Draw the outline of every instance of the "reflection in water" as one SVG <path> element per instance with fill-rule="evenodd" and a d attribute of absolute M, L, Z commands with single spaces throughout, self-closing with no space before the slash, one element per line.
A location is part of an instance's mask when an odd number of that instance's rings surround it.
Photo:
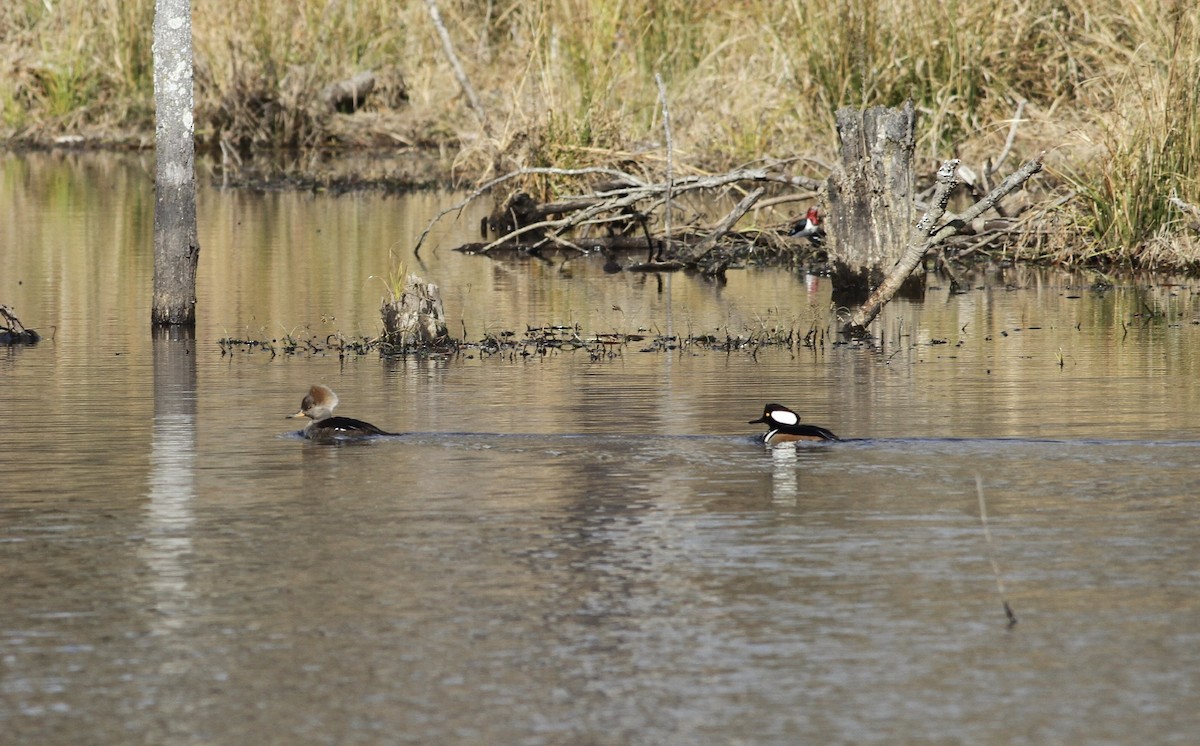
<path fill-rule="evenodd" d="M 192 596 L 188 589 L 189 569 L 185 563 L 192 550 L 191 528 L 194 521 L 191 505 L 194 499 L 195 415 L 175 414 L 156 416 L 151 447 L 151 477 L 146 514 L 146 542 L 138 551 L 153 573 L 150 581 L 158 612 L 155 622 L 166 627 L 178 627 L 186 622 L 185 612 Z"/>
<path fill-rule="evenodd" d="M 773 464 L 771 486 L 772 500 L 779 505 L 788 506 L 795 506 L 797 499 L 797 478 L 798 446 L 792 443 L 787 443 L 770 447 L 771 455 Z"/>
<path fill-rule="evenodd" d="M 1088 277 L 1014 266 L 979 271 L 966 295 L 931 286 L 925 301 L 891 303 L 878 322 L 880 349 L 822 342 L 813 348 L 646 352 L 631 344 L 600 360 L 554 351 L 526 358 L 466 353 L 438 360 L 219 352 L 214 340 L 245 329 L 253 337 L 378 329 L 379 277 L 447 199 L 202 191 L 201 322 L 196 340 L 148 335 L 152 184 L 141 162 L 75 156 L 0 160 L 0 295 L 55 339 L 0 359 L 6 396 L 0 417 L 0 727 L 5 743 L 415 742 L 419 743 L 1186 742 L 1200 727 L 1197 639 L 1200 503 L 1200 297 L 1186 284 L 1092 290 Z M 708 332 L 830 328 L 828 281 L 761 267 L 732 272 L 721 287 L 687 275 L 635 277 L 583 256 L 564 266 L 516 257 L 488 260 L 447 250 L 477 232 L 477 216 L 464 216 L 423 253 L 420 271 L 443 286 L 448 312 L 470 336 L 545 323 L 579 323 L 584 331 Z M 410 435 L 358 447 L 320 448 L 286 433 L 297 390 L 328 382 L 364 417 Z M 764 449 L 747 423 L 768 401 L 784 401 L 854 442 Z M 989 524 L 1021 624 L 1005 631 L 979 525 L 975 473 L 986 477 Z"/>
<path fill-rule="evenodd" d="M 150 480 L 145 513 L 145 542 L 139 548 L 139 555 L 151 570 L 149 585 L 157 613 L 152 616 L 152 624 L 161 631 L 177 630 L 188 623 L 193 595 L 188 585 L 192 570 L 188 564 L 193 552 L 192 530 L 194 522 L 196 439 L 196 399 L 195 346 L 189 329 L 155 330 L 153 345 L 155 410 L 150 453 Z"/>

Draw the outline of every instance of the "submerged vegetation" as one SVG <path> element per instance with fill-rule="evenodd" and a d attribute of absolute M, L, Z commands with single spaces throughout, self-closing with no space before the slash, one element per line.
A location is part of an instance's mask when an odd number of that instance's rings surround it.
<path fill-rule="evenodd" d="M 1198 234 L 1176 202 L 1200 205 L 1200 6 L 1187 0 L 1022 0 L 998 5 L 991 3 L 849 0 L 840 3 L 688 0 L 545 0 L 541 2 L 441 0 L 440 13 L 481 107 L 469 106 L 423 3 L 374 0 L 194 0 L 197 130 L 203 145 L 225 154 L 277 148 L 436 147 L 455 153 L 455 172 L 470 180 L 538 165 L 570 168 L 631 163 L 657 169 L 665 158 L 656 74 L 664 79 L 671 112 L 675 174 L 700 172 L 767 159 L 791 160 L 799 175 L 823 179 L 837 147 L 833 113 L 840 107 L 893 106 L 912 98 L 918 111 L 918 155 L 932 172 L 941 159 L 953 157 L 989 176 L 1020 112 L 1012 145 L 1013 163 L 1047 150 L 1047 174 L 1026 218 L 1040 223 L 1018 255 L 1056 261 L 1200 268 Z M 148 146 L 153 138 L 151 39 L 153 0 L 13 0 L 0 5 L 0 53 L 8 72 L 0 78 L 0 136 L 13 143 Z M 321 103 L 325 87 L 369 69 L 375 87 L 358 111 L 343 114 Z"/>
<path fill-rule="evenodd" d="M 458 356 L 515 361 L 561 353 L 579 351 L 596 361 L 616 358 L 630 352 L 684 353 L 713 352 L 756 354 L 762 348 L 814 348 L 847 343 L 837 341 L 832 331 L 813 322 L 804 330 L 797 322 L 790 325 L 767 325 L 737 333 L 725 328 L 713 334 L 679 335 L 644 329 L 636 333 L 586 332 L 578 324 L 528 327 L 522 334 L 512 330 L 488 334 L 476 341 L 445 339 L 437 344 L 402 345 L 391 343 L 388 336 L 348 338 L 341 334 L 297 336 L 293 333 L 271 339 L 227 337 L 217 340 L 222 355 L 266 353 L 272 356 L 336 356 L 340 358 L 371 354 L 387 357 L 441 357 Z"/>

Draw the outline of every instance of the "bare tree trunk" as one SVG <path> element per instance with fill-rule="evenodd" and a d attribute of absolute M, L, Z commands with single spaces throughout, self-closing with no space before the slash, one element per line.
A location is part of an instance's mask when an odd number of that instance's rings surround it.
<path fill-rule="evenodd" d="M 152 323 L 157 326 L 195 325 L 196 275 L 199 253 L 196 225 L 196 197 L 194 155 L 192 30 L 190 0 L 156 0 L 153 49 L 156 120 L 156 194 L 154 228 L 154 265 Z"/>
<path fill-rule="evenodd" d="M 914 147 L 914 109 L 911 101 L 902 109 L 875 107 L 866 110 L 842 109 L 836 115 L 840 146 L 840 162 L 828 180 L 829 217 L 826 223 L 829 253 L 834 265 L 834 290 L 845 300 L 862 298 L 883 279 L 884 272 L 898 261 L 908 241 L 913 222 L 914 182 L 912 163 Z"/>

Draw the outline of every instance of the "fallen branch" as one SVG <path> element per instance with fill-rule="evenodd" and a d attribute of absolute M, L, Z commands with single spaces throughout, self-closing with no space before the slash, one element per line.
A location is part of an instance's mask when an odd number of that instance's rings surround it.
<path fill-rule="evenodd" d="M 675 200 L 680 195 L 699 191 L 719 189 L 741 183 L 769 183 L 794 186 L 794 178 L 765 169 L 744 169 L 716 175 L 696 175 L 677 178 L 667 182 L 647 183 L 625 172 L 605 168 L 571 169 L 526 168 L 498 177 L 481 186 L 457 204 L 443 210 L 434 217 L 419 237 L 413 252 L 417 256 L 432 228 L 447 214 L 459 212 L 476 199 L 503 183 L 522 176 L 543 174 L 573 176 L 596 174 L 609 176 L 625 182 L 628 186 L 581 196 L 568 202 L 552 203 L 538 207 L 533 213 L 544 217 L 575 210 L 559 218 L 542 220 L 533 224 L 514 226 L 483 246 L 471 249 L 477 253 L 485 253 L 501 247 L 535 250 L 562 237 L 569 231 L 589 225 L 603 225 L 630 220 L 630 209 L 640 205 L 639 214 L 648 214 L 665 206 L 668 192 Z M 522 243 L 520 239 L 541 231 L 541 235 L 534 242 Z"/>
<path fill-rule="evenodd" d="M 890 301 L 904 281 L 918 264 L 930 245 L 930 235 L 937 222 L 944 214 L 951 192 L 959 183 L 955 175 L 959 162 L 956 158 L 944 162 L 937 172 L 936 189 L 928 208 L 911 232 L 905 251 L 884 280 L 852 314 L 846 331 L 853 336 L 864 336 L 866 326 L 871 323 L 885 304 Z"/>
<path fill-rule="evenodd" d="M 1034 174 L 1042 169 L 1045 152 L 1025 164 L 968 209 L 935 231 L 933 227 L 943 217 L 951 192 L 959 184 L 955 174 L 959 161 L 949 160 L 944 162 L 938 172 L 934 195 L 924 215 L 912 231 L 905 251 L 882 282 L 854 312 L 843 331 L 852 336 L 866 335 L 866 328 L 876 317 L 884 305 L 889 302 L 928 251 L 962 230 L 985 211 L 993 207 L 1005 196 L 1023 184 Z"/>
<path fill-rule="evenodd" d="M 432 229 L 442 218 L 451 213 L 459 213 L 474 201 L 503 183 L 525 176 L 536 175 L 551 175 L 573 177 L 592 175 L 607 175 L 616 179 L 627 180 L 635 185 L 642 184 L 641 180 L 628 173 L 614 169 L 598 167 L 575 169 L 567 169 L 547 167 L 537 167 L 535 168 L 523 168 L 490 180 L 478 187 L 458 203 L 442 210 L 433 217 L 419 236 L 414 248 L 414 256 L 418 257 L 421 248 Z"/>
<path fill-rule="evenodd" d="M 765 192 L 765 188 L 759 187 L 744 197 L 708 235 L 692 250 L 686 261 L 690 263 L 707 265 L 704 268 L 706 274 L 718 274 L 726 268 L 727 260 L 712 263 L 704 261 L 713 250 L 721 239 L 730 232 L 733 227 L 757 202 Z"/>
<path fill-rule="evenodd" d="M 941 227 L 932 237 L 930 246 L 938 244 L 959 231 L 963 225 L 968 225 L 985 211 L 996 206 L 1002 198 L 1022 185 L 1035 174 L 1042 170 L 1045 152 L 1043 152 L 1029 161 L 994 188 L 984 197 L 958 216 L 955 220 Z"/>

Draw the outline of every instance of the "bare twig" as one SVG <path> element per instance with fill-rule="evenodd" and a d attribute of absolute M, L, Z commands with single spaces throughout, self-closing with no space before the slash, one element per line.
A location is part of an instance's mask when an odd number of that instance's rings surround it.
<path fill-rule="evenodd" d="M 1002 198 L 1022 185 L 1031 177 L 1042 169 L 1045 152 L 1041 152 L 1037 157 L 1025 163 L 1021 168 L 1014 172 L 985 196 L 957 217 L 956 220 L 941 227 L 931 237 L 929 243 L 931 247 L 941 242 L 958 231 L 962 225 L 968 225 L 981 214 L 995 205 Z"/>
<path fill-rule="evenodd" d="M 670 246 L 671 224 L 671 190 L 673 179 L 673 145 L 671 136 L 669 106 L 667 102 L 665 86 L 661 74 L 655 73 L 655 79 L 657 84 L 662 112 L 666 151 L 665 201 L 664 220 L 664 249 L 668 257 L 671 255 Z"/>
<path fill-rule="evenodd" d="M 1017 624 L 1018 620 L 1007 599 L 1005 588 L 998 564 L 995 558 L 993 544 L 987 519 L 986 506 L 981 475 L 976 474 L 976 482 L 981 521 L 988 550 L 988 557 L 996 582 L 999 595 L 1008 620 L 1007 626 L 1011 628 Z"/>
<path fill-rule="evenodd" d="M 1021 121 L 1022 114 L 1026 104 L 1026 100 L 1022 99 L 1018 102 L 1017 109 L 1013 117 L 1005 144 L 998 158 L 994 164 L 990 164 L 986 169 L 986 176 L 990 179 L 991 176 L 998 172 L 1004 162 L 1010 153 L 1014 144 L 1018 126 Z"/>
<path fill-rule="evenodd" d="M 425 0 L 430 17 L 440 38 L 441 44 L 456 77 L 480 123 L 481 128 L 488 137 L 492 138 L 492 130 L 485 110 L 462 66 L 454 49 L 454 45 L 442 20 L 435 0 Z"/>
<path fill-rule="evenodd" d="M 756 203 L 755 208 L 759 210 L 775 207 L 796 202 L 806 202 L 811 201 L 818 196 L 818 192 L 814 190 L 808 192 L 782 195 L 762 200 Z"/>

